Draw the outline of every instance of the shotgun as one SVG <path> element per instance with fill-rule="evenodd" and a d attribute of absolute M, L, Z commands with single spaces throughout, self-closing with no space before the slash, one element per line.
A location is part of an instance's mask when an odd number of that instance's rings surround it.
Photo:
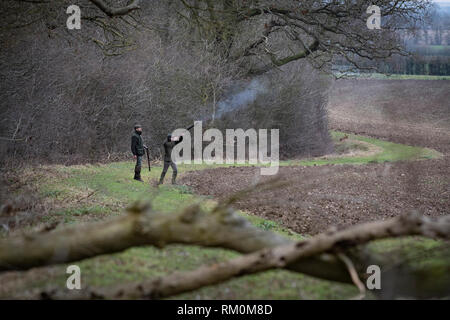
<path fill-rule="evenodd" d="M 148 164 L 149 171 L 151 171 L 150 157 L 149 153 L 149 149 L 146 145 L 144 148 L 145 148 L 147 156 Z"/>

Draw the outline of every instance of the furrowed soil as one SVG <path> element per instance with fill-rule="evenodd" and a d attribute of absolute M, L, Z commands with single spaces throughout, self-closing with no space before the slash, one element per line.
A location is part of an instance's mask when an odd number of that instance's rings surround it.
<path fill-rule="evenodd" d="M 445 153 L 450 152 L 450 81 L 446 80 L 360 80 L 346 79 L 336 83 L 329 97 L 329 121 L 331 129 L 371 136 L 398 143 L 432 148 Z"/>
<path fill-rule="evenodd" d="M 236 203 L 237 207 L 251 214 L 276 221 L 286 228 L 302 234 L 316 234 L 334 226 L 339 227 L 392 217 L 415 210 L 429 216 L 438 216 L 450 213 L 450 81 L 404 80 L 339 80 L 331 92 L 329 107 L 330 128 L 404 144 L 432 148 L 444 153 L 442 159 L 377 163 L 370 163 L 363 165 L 337 165 L 280 167 L 279 176 L 289 183 L 283 188 L 255 193 Z M 259 176 L 260 169 L 255 167 L 234 167 L 188 172 L 181 177 L 182 183 L 191 187 L 198 193 L 219 198 L 250 186 L 254 182 L 274 178 Z"/>

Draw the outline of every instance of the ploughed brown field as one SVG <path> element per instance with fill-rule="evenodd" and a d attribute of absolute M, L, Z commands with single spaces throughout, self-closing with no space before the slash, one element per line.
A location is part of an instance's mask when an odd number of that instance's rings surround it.
<path fill-rule="evenodd" d="M 450 213 L 450 81 L 412 80 L 339 80 L 330 94 L 329 105 L 330 129 L 360 134 L 394 142 L 436 149 L 444 154 L 443 159 L 360 165 L 329 165 L 313 167 L 280 167 L 279 175 L 289 180 L 289 185 L 281 189 L 256 193 L 236 203 L 237 207 L 250 213 L 281 223 L 284 227 L 303 234 L 314 234 L 325 230 L 333 226 L 342 226 L 391 217 L 413 210 L 433 217 Z M 259 169 L 250 167 L 237 167 L 188 172 L 182 176 L 181 182 L 192 187 L 198 193 L 219 198 L 251 185 L 259 175 Z"/>
<path fill-rule="evenodd" d="M 338 81 L 331 92 L 329 99 L 329 121 L 331 129 L 352 132 L 379 138 L 394 142 L 432 148 L 444 153 L 450 153 L 450 81 L 446 80 L 349 80 Z"/>

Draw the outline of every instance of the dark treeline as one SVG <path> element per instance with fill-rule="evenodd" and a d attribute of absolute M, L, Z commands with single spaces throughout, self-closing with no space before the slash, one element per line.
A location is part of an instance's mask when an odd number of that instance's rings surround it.
<path fill-rule="evenodd" d="M 365 67 L 376 67 L 379 72 L 390 74 L 423 75 L 450 76 L 450 6 L 435 4 L 428 18 L 423 25 L 418 26 L 416 30 L 412 33 L 400 31 L 399 36 L 404 45 L 408 50 L 410 54 L 402 56 L 393 56 L 379 62 L 361 61 L 361 65 Z M 348 66 L 348 62 L 340 58 L 336 63 L 338 69 Z"/>
<path fill-rule="evenodd" d="M 391 74 L 421 75 L 450 76 L 450 56 L 428 56 L 414 55 L 416 56 L 391 59 L 391 60 L 385 63 L 381 64 L 380 69 L 381 72 Z"/>
<path fill-rule="evenodd" d="M 69 0 L 41 1 L 2 0 L 0 6 L 0 162 L 16 165 L 28 161 L 73 163 L 117 158 L 130 154 L 130 134 L 136 122 L 144 125 L 144 137 L 154 156 L 158 156 L 161 145 L 168 133 L 177 128 L 182 128 L 199 119 L 215 119 L 214 126 L 221 128 L 280 128 L 280 154 L 287 156 L 303 156 L 324 154 L 332 149 L 328 132 L 325 105 L 331 83 L 329 75 L 335 57 L 339 56 L 349 63 L 355 63 L 355 56 L 382 60 L 405 51 L 397 43 L 396 31 L 421 20 L 430 3 L 426 0 L 407 0 L 409 16 L 406 20 L 402 7 L 391 1 L 383 2 L 383 10 L 389 13 L 389 21 L 381 33 L 367 29 L 364 17 L 370 1 L 348 1 L 332 3 L 313 0 L 298 1 L 290 0 L 239 1 L 173 0 L 140 1 L 140 8 L 116 15 L 117 10 L 104 10 L 97 1 L 79 0 L 82 15 L 81 30 L 67 30 L 67 9 L 74 2 Z M 265 82 L 265 86 L 252 101 L 223 113 L 237 83 L 244 88 L 255 79 Z M 100 2 L 108 6 L 127 7 L 131 2 L 124 0 Z M 346 19 L 340 17 L 344 6 Z"/>
<path fill-rule="evenodd" d="M 391 74 L 424 75 L 429 75 L 446 76 L 450 75 L 450 6 L 445 10 L 439 7 L 436 7 L 428 24 L 411 35 L 405 34 L 403 38 L 405 45 L 411 52 L 411 56 L 401 57 L 393 57 L 384 62 L 380 66 L 380 71 Z"/>
<path fill-rule="evenodd" d="M 404 34 L 405 44 L 411 52 L 411 56 L 405 57 L 393 57 L 380 65 L 380 71 L 392 74 L 425 75 L 450 76 L 450 6 L 436 4 L 434 9 L 431 13 L 428 23 L 411 35 Z"/>

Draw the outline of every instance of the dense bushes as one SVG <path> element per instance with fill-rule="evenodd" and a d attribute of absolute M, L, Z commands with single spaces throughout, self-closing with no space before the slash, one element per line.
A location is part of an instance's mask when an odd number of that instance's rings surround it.
<path fill-rule="evenodd" d="M 82 33 L 69 33 L 61 26 L 65 26 L 65 16 L 47 14 L 48 19 L 10 30 L 2 24 L 0 58 L 0 114 L 2 122 L 0 128 L 0 161 L 11 160 L 13 164 L 28 161 L 75 163 L 85 161 L 99 161 L 120 154 L 129 154 L 130 133 L 135 122 L 143 123 L 146 143 L 152 148 L 154 157 L 159 155 L 159 148 L 167 133 L 177 128 L 186 126 L 194 120 L 209 118 L 216 112 L 220 101 L 226 99 L 230 88 L 241 85 L 244 71 L 214 49 L 210 42 L 196 40 L 177 15 L 166 9 L 164 0 L 155 7 L 146 4 L 152 11 L 146 11 L 148 20 L 159 27 L 136 29 L 132 28 L 132 46 L 126 47 L 117 56 L 111 47 L 124 45 L 96 25 L 83 24 Z M 306 64 L 293 64 L 283 71 L 278 70 L 264 76 L 269 85 L 250 106 L 243 106 L 233 112 L 247 113 L 239 122 L 216 121 L 216 126 L 261 127 L 279 127 L 282 141 L 281 152 L 287 154 L 322 154 L 330 148 L 324 107 L 324 92 L 327 86 L 317 74 L 310 78 L 313 73 Z M 110 43 L 107 50 L 98 43 L 94 38 Z M 122 23 L 116 19 L 113 23 Z"/>
<path fill-rule="evenodd" d="M 318 72 L 306 63 L 298 63 L 279 70 L 274 70 L 258 80 L 263 88 L 254 101 L 245 108 L 224 114 L 222 127 L 261 128 L 276 128 L 280 130 L 280 153 L 281 157 L 304 156 L 317 156 L 332 151 L 332 146 L 327 127 L 327 115 L 326 108 L 328 92 L 331 82 L 329 77 Z"/>

